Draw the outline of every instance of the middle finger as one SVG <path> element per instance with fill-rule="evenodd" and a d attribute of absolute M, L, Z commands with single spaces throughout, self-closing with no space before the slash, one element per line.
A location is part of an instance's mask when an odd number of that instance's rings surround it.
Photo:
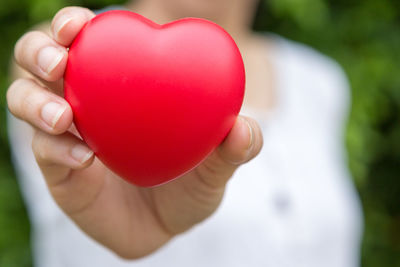
<path fill-rule="evenodd" d="M 59 80 L 63 77 L 67 62 L 68 54 L 67 49 L 56 42 L 43 32 L 33 31 L 25 34 L 16 44 L 14 54 L 16 61 L 21 67 L 46 81 L 51 82 Z"/>

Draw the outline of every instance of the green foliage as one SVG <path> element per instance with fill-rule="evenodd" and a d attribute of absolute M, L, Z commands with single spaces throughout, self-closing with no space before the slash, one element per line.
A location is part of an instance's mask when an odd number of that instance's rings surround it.
<path fill-rule="evenodd" d="M 288 19 L 295 23 L 300 29 L 304 30 L 321 29 L 326 23 L 329 15 L 327 3 L 323 0 L 269 0 L 268 3 L 272 13 L 277 17 L 281 19 Z"/>
<path fill-rule="evenodd" d="M 349 164 L 364 205 L 366 224 L 362 258 L 363 266 L 372 267 L 400 266 L 400 155 L 400 52 L 400 2 L 387 0 L 262 0 L 255 23 L 255 29 L 272 31 L 287 37 L 310 45 L 331 56 L 341 63 L 349 76 L 352 87 L 353 106 L 347 132 L 347 142 L 349 153 Z M 66 5 L 82 5 L 91 8 L 98 8 L 112 4 L 121 4 L 124 0 L 30 0 L 4 1 L 0 1 L 0 239 L 0 266 L 31 266 L 29 238 L 29 224 L 11 165 L 5 125 L 5 91 L 9 83 L 8 68 L 14 43 L 32 25 L 52 17 L 58 9 Z"/>

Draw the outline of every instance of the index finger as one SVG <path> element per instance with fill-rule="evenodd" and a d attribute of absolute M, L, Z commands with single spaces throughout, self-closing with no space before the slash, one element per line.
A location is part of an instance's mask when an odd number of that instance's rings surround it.
<path fill-rule="evenodd" d="M 72 6 L 74 7 L 67 7 L 60 10 L 55 16 L 52 22 L 51 27 L 52 34 L 55 41 L 63 46 L 68 47 L 72 42 L 80 31 L 88 21 L 92 19 L 95 15 L 92 11 L 86 8 Z"/>

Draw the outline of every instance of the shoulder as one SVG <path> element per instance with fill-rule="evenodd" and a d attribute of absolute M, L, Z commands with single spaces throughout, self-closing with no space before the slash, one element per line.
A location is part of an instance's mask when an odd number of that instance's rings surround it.
<path fill-rule="evenodd" d="M 346 116 L 349 108 L 351 95 L 349 83 L 346 75 L 342 67 L 334 60 L 311 47 L 276 35 L 277 51 L 276 59 L 279 63 L 279 67 L 281 75 L 284 80 L 290 80 L 290 84 L 292 88 L 292 93 L 298 94 L 302 100 L 306 98 L 308 103 L 311 103 L 310 108 L 315 109 L 320 113 L 329 116 L 333 119 L 341 119 Z"/>

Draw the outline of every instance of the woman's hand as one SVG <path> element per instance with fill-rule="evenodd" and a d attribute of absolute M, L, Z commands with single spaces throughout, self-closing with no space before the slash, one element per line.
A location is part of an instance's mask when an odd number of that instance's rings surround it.
<path fill-rule="evenodd" d="M 15 59 L 20 66 L 31 74 L 33 78 L 20 78 L 11 85 L 7 93 L 8 108 L 15 116 L 27 122 L 35 128 L 32 148 L 50 191 L 56 202 L 81 229 L 102 244 L 124 258 L 136 258 L 149 254 L 164 244 L 174 236 L 190 228 L 212 214 L 219 205 L 227 182 L 237 168 L 257 155 L 262 146 L 262 135 L 257 123 L 250 118 L 239 117 L 227 138 L 201 165 L 179 179 L 155 188 L 141 188 L 129 184 L 115 175 L 95 157 L 90 149 L 78 136 L 73 126 L 73 116 L 71 108 L 63 97 L 63 77 L 68 56 L 67 48 L 87 21 L 95 16 L 90 10 L 77 7 L 67 7 L 58 12 L 51 25 L 52 37 L 42 32 L 28 32 L 17 43 L 15 49 Z"/>

